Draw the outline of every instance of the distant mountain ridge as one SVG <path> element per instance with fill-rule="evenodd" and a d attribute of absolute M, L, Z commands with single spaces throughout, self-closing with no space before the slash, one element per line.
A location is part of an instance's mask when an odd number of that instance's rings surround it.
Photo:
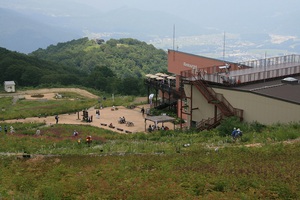
<path fill-rule="evenodd" d="M 115 5 L 108 9 L 104 8 L 106 4 L 113 4 L 109 2 L 87 1 L 88 3 L 77 0 L 46 0 L 42 1 L 28 0 L 21 3 L 17 0 L 0 0 L 0 22 L 1 26 L 0 39 L 0 46 L 8 49 L 25 53 L 29 53 L 40 48 L 45 48 L 50 45 L 68 41 L 84 37 L 95 38 L 101 38 L 105 40 L 125 38 L 133 38 L 153 44 L 159 48 L 163 45 L 152 41 L 158 41 L 166 39 L 171 40 L 184 37 L 197 37 L 200 35 L 212 35 L 225 33 L 239 35 L 238 40 L 234 43 L 253 43 L 253 46 L 258 46 L 271 34 L 287 36 L 293 36 L 299 41 L 300 35 L 300 28 L 297 24 L 300 14 L 297 9 L 298 3 L 288 0 L 286 2 L 266 0 L 262 2 L 258 1 L 245 2 L 239 3 L 240 7 L 232 7 L 238 3 L 234 0 L 229 0 L 224 3 L 216 1 L 211 1 L 208 5 L 203 1 L 192 1 L 194 4 L 173 2 L 172 5 L 165 1 L 158 4 L 152 3 L 151 7 L 158 7 L 150 11 L 145 6 L 145 10 L 127 6 Z M 194 52 L 196 48 L 200 50 L 208 47 L 199 45 L 190 45 L 186 43 L 182 45 L 187 48 L 180 49 Z M 177 4 L 182 6 L 178 13 L 170 12 Z M 164 45 L 164 49 L 173 48 L 172 41 L 169 45 Z M 214 52 L 217 48 L 209 48 L 209 51 Z M 273 48 L 269 43 L 266 46 Z M 294 44 L 297 45 L 298 41 Z"/>
<path fill-rule="evenodd" d="M 1 28 L 0 33 L 0 46 L 12 50 L 18 51 L 24 53 L 29 53 L 39 48 L 44 48 L 54 43 L 61 42 L 72 39 L 75 39 L 79 37 L 79 35 L 58 28 L 51 25 L 47 25 L 46 23 L 42 23 L 31 19 L 23 15 L 7 9 L 0 9 L 0 24 Z"/>

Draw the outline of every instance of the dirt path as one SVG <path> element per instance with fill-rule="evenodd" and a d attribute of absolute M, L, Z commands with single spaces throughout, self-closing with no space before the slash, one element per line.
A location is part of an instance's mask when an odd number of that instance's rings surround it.
<path fill-rule="evenodd" d="M 30 90 L 22 91 L 15 93 L 19 95 L 24 95 L 41 94 L 47 94 L 51 93 L 68 92 L 72 92 L 77 93 L 83 96 L 90 98 L 97 98 L 99 97 L 85 90 L 77 88 L 48 88 L 50 89 L 46 89 Z"/>
<path fill-rule="evenodd" d="M 144 132 L 146 127 L 148 127 L 151 122 L 147 121 L 147 125 L 145 122 L 144 117 L 141 112 L 141 107 L 144 107 L 145 109 L 149 108 L 149 104 L 145 104 L 137 107 L 133 109 L 129 109 L 122 106 L 118 106 L 118 110 L 114 110 L 113 112 L 111 108 L 103 108 L 100 112 L 100 117 L 98 120 L 96 117 L 96 109 L 92 108 L 88 109 L 89 116 L 93 115 L 93 121 L 89 123 L 82 121 L 83 112 L 69 114 L 65 114 L 59 115 L 59 124 L 81 124 L 95 126 L 106 129 L 121 133 L 127 133 Z M 92 94 L 87 91 L 81 89 L 75 88 L 53 88 L 49 89 L 43 89 L 22 91 L 15 93 L 2 94 L 2 95 L 9 96 L 25 97 L 25 99 L 42 99 L 38 98 L 31 97 L 32 94 L 42 94 L 44 95 L 43 99 L 53 99 L 56 93 L 63 92 L 74 92 L 86 97 L 91 98 L 98 98 L 98 96 Z M 30 123 L 33 122 L 45 122 L 47 126 L 55 124 L 55 120 L 54 116 L 49 116 L 45 118 L 40 118 L 34 117 L 23 119 L 6 120 L 7 123 L 22 122 Z M 126 126 L 126 124 L 119 124 L 118 122 L 119 118 L 124 116 L 127 121 L 133 122 L 133 126 Z M 146 102 L 147 97 L 137 97 L 134 102 L 138 103 L 142 102 Z M 166 123 L 164 124 L 173 130 L 174 125 L 170 123 Z M 108 126 L 111 122 L 115 128 L 109 128 Z"/>

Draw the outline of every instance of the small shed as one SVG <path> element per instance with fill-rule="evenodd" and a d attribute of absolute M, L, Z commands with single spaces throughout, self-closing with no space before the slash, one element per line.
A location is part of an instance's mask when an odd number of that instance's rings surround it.
<path fill-rule="evenodd" d="M 15 92 L 15 82 L 13 81 L 4 81 L 4 90 L 7 92 Z"/>

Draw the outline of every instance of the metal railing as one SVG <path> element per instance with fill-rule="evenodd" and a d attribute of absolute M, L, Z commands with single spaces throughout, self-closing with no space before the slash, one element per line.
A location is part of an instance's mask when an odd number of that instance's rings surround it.
<path fill-rule="evenodd" d="M 300 63 L 300 55 L 299 55 L 291 54 L 293 55 L 288 55 L 276 57 L 267 58 L 256 60 L 246 61 L 237 63 L 240 65 L 243 65 L 257 68 L 258 67 L 271 66 L 283 64 L 292 63 Z"/>
<path fill-rule="evenodd" d="M 210 103 L 214 103 L 223 113 L 223 115 L 232 115 L 236 116 L 240 118 L 240 120 L 243 120 L 243 110 L 236 108 L 233 107 L 222 94 L 216 93 L 212 88 L 207 85 L 205 85 L 205 80 L 203 80 L 201 76 L 195 75 L 192 70 L 188 70 L 186 71 L 182 71 L 181 74 L 181 78 L 187 80 L 188 80 L 197 85 L 198 85 L 198 88 L 203 95 L 209 102 Z"/>
<path fill-rule="evenodd" d="M 268 69 L 256 72 L 249 73 L 245 74 L 235 75 L 230 75 L 230 74 L 227 76 L 223 74 L 204 74 L 203 79 L 210 82 L 219 83 L 223 84 L 224 83 L 238 84 L 241 83 L 253 82 L 257 81 L 270 79 L 275 78 L 288 76 L 296 74 L 300 74 L 300 65 L 296 66 L 294 66 L 282 68 L 274 69 Z"/>
<path fill-rule="evenodd" d="M 243 83 L 252 82 L 282 77 L 290 76 L 296 74 L 300 74 L 300 55 L 286 55 L 286 56 L 270 58 L 262 59 L 253 61 L 241 62 L 238 64 L 241 65 L 250 66 L 251 68 L 244 69 L 231 71 L 228 74 L 224 73 L 202 73 L 201 75 L 204 80 L 211 82 L 223 84 L 225 83 L 230 85 L 235 84 Z M 204 69 L 208 72 L 210 70 Z M 193 70 L 195 71 L 201 71 L 200 70 Z"/>
<path fill-rule="evenodd" d="M 204 120 L 202 120 L 196 123 L 196 128 L 201 131 L 206 129 L 207 130 L 208 130 L 215 127 L 215 126 L 219 125 L 221 121 L 223 118 L 223 116 L 221 112 L 220 115 L 219 113 L 215 119 L 215 117 L 206 119 Z"/>

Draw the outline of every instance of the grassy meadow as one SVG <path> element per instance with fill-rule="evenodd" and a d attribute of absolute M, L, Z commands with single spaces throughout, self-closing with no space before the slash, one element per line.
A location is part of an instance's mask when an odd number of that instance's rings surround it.
<path fill-rule="evenodd" d="M 87 199 L 214 199 L 300 199 L 300 174 L 299 170 L 300 160 L 300 123 L 280 124 L 265 126 L 256 122 L 250 124 L 242 123 L 233 118 L 227 118 L 216 130 L 197 132 L 193 130 L 185 131 L 176 130 L 172 131 L 159 131 L 148 133 L 121 134 L 108 130 L 90 126 L 58 124 L 47 126 L 42 123 L 8 123 L 0 121 L 1 130 L 0 135 L 0 199 Z M 242 138 L 234 142 L 230 136 L 232 127 L 240 127 L 244 134 Z M 5 134 L 2 128 L 6 125 L 15 127 L 16 134 Z M 7 115 L 15 116 L 12 112 L 20 101 L 5 111 Z M 85 137 L 92 134 L 93 142 L 89 147 L 85 142 Z M 39 110 L 39 105 L 45 103 L 37 101 L 29 110 Z M 66 103 L 58 106 L 62 110 L 67 108 Z M 74 128 L 78 131 L 79 135 L 73 136 Z M 37 129 L 41 130 L 41 135 L 35 135 Z M 74 108 L 70 107 L 67 113 Z M 129 99 L 126 103 L 130 105 Z"/>

